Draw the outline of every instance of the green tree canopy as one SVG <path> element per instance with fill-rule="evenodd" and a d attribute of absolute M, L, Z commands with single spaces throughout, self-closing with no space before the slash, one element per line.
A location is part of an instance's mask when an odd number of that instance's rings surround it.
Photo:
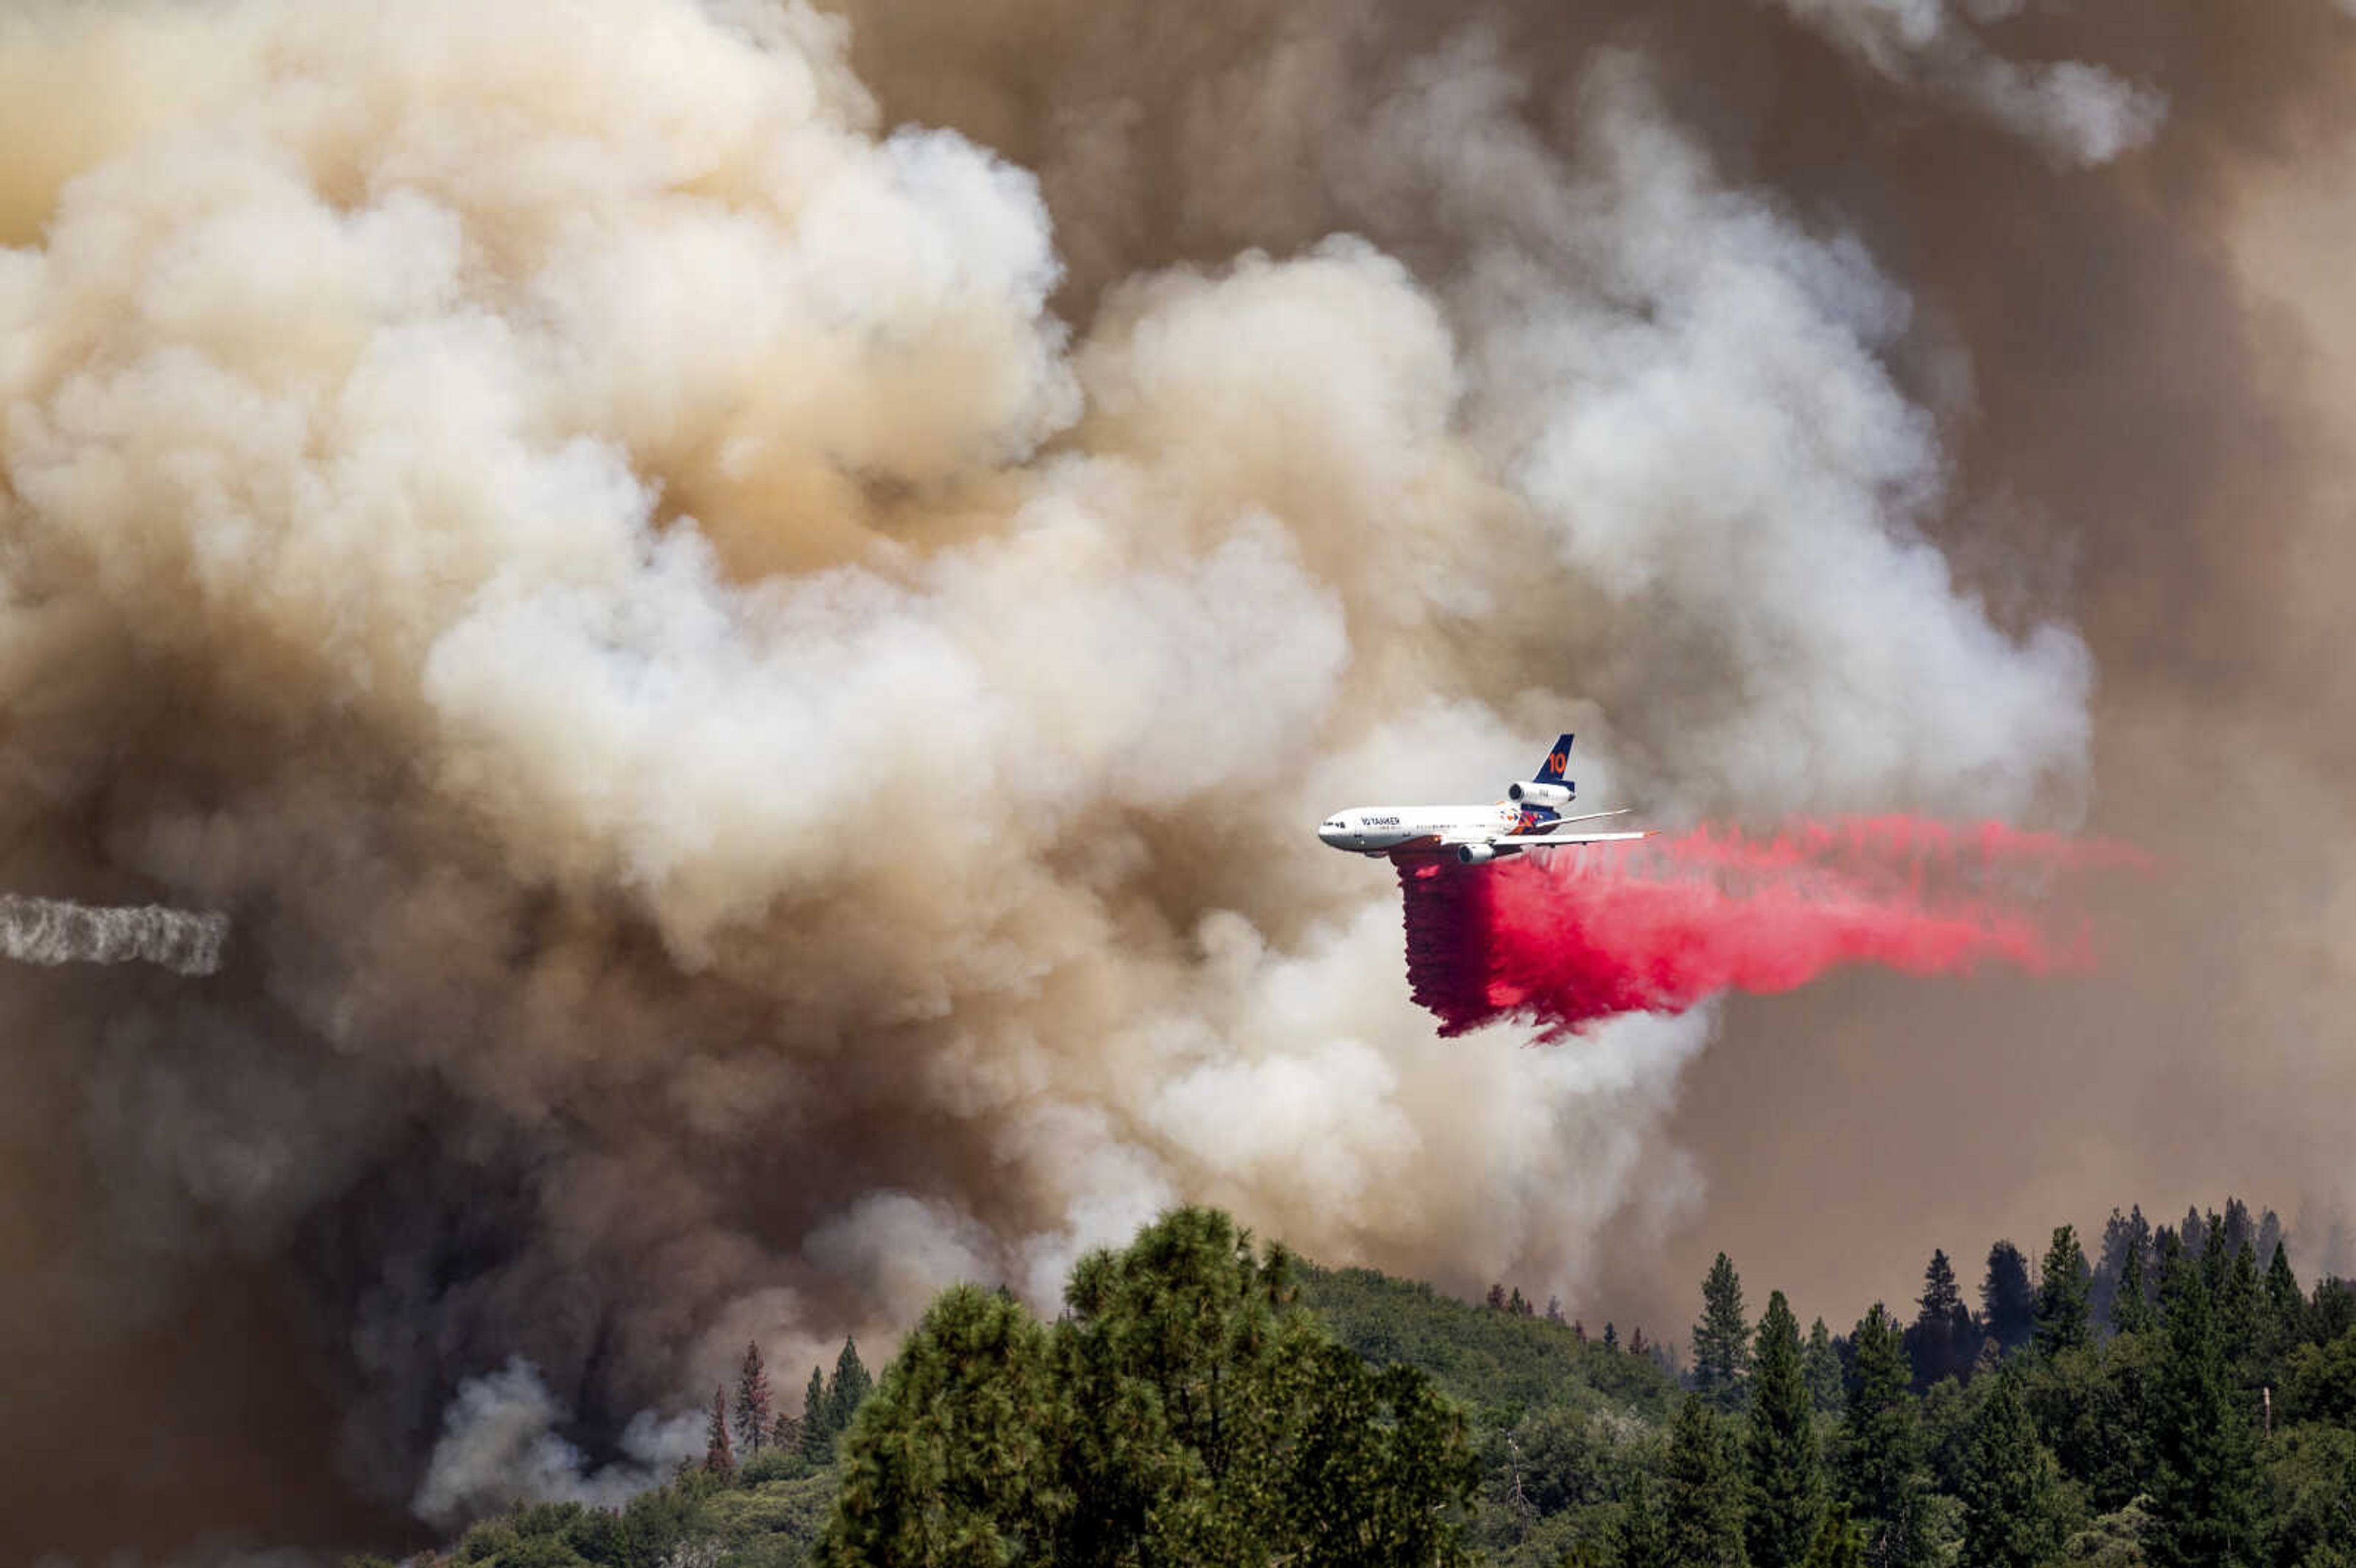
<path fill-rule="evenodd" d="M 1863 1533 L 1865 1556 L 1869 1568 L 1910 1568 L 1925 1559 L 1928 1550 L 1922 1506 L 1927 1477 L 1901 1330 L 1879 1302 L 1853 1330 L 1854 1378 L 1842 1426 L 1839 1472 L 1844 1492 Z"/>
<path fill-rule="evenodd" d="M 2117 1281 L 2110 1305 L 2110 1321 L 2115 1331 L 2120 1334 L 2141 1333 L 2152 1327 L 2152 1312 L 2148 1296 L 2145 1253 L 2146 1242 L 2141 1236 L 2132 1236 L 2126 1241 Z"/>
<path fill-rule="evenodd" d="M 1614 1568 L 1674 1568 L 1669 1552 L 1667 1527 L 1645 1467 L 1638 1467 L 1632 1475 L 1614 1520 L 1610 1542 Z"/>
<path fill-rule="evenodd" d="M 832 1376 L 829 1381 L 825 1394 L 829 1424 L 838 1436 L 849 1430 L 860 1408 L 874 1388 L 873 1379 L 859 1356 L 854 1339 L 847 1336 Z"/>
<path fill-rule="evenodd" d="M 1719 1410 L 1731 1410 L 1739 1406 L 1749 1360 L 1750 1326 L 1745 1312 L 1740 1278 L 1726 1254 L 1719 1252 L 1704 1283 L 1704 1314 L 1693 1328 L 1696 1388 Z"/>
<path fill-rule="evenodd" d="M 1820 1413 L 1837 1413 L 1841 1407 L 1843 1397 L 1843 1371 L 1839 1353 L 1821 1316 L 1813 1321 L 1803 1354 L 1804 1370 L 1815 1409 Z"/>
<path fill-rule="evenodd" d="M 2034 1568 L 2057 1554 L 2062 1543 L 2065 1515 L 2060 1470 L 2054 1456 L 2040 1442 L 2019 1389 L 2019 1374 L 2008 1371 L 1996 1376 L 1973 1425 L 1959 1492 L 1965 1511 L 1961 1568 Z"/>
<path fill-rule="evenodd" d="M 1746 1568 L 1742 1470 L 1736 1437 L 1699 1394 L 1692 1394 L 1680 1405 L 1663 1465 L 1661 1497 L 1668 1545 L 1668 1561 L 1681 1568 Z"/>
<path fill-rule="evenodd" d="M 2010 1241 L 1998 1241 L 1990 1247 L 1981 1290 L 1982 1321 L 1987 1333 L 2001 1352 L 2009 1352 L 2029 1340 L 2034 1327 L 2036 1299 L 2024 1254 Z"/>
<path fill-rule="evenodd" d="M 2049 1356 L 2088 1343 L 2091 1273 L 2072 1226 L 2064 1224 L 2055 1230 L 2040 1272 L 2035 1312 L 2034 1340 L 2038 1350 Z"/>
<path fill-rule="evenodd" d="M 959 1285 L 936 1300 L 891 1363 L 849 1442 L 842 1488 L 822 1551 L 827 1561 L 843 1563 L 925 1563 L 945 1568 L 996 1568 L 1005 1563 L 1049 1562 L 1058 1523 L 1070 1512 L 1071 1499 L 1058 1481 L 1054 1446 L 1061 1423 L 1047 1331 L 1020 1304 L 969 1285 Z"/>
<path fill-rule="evenodd" d="M 2255 1561 L 2255 1474 L 2249 1421 L 2233 1388 L 2207 1281 L 2190 1268 L 2169 1313 L 2165 1356 L 2149 1406 L 2151 1468 L 2149 1557 L 2156 1568 L 2229 1568 Z"/>
<path fill-rule="evenodd" d="M 1774 1291 L 1757 1333 L 1748 1435 L 1749 1510 L 1746 1540 L 1750 1560 L 1758 1568 L 1798 1568 L 1817 1539 L 1824 1504 L 1823 1477 L 1797 1325 L 1782 1291 Z"/>
<path fill-rule="evenodd" d="M 1914 1372 L 1913 1388 L 1919 1394 L 1946 1377 L 1967 1378 L 1977 1357 L 1981 1334 L 1963 1299 L 1953 1266 L 1943 1250 L 1935 1249 L 1924 1274 L 1924 1289 L 1919 1300 L 1917 1318 L 1906 1330 L 1905 1344 Z"/>
<path fill-rule="evenodd" d="M 905 1564 L 1285 1563 L 1333 1565 L 1462 1563 L 1457 1515 L 1475 1478 L 1463 1418 L 1411 1367 L 1371 1368 L 1290 1302 L 1290 1261 L 1280 1250 L 1262 1257 L 1222 1213 L 1189 1209 L 1168 1213 L 1122 1252 L 1090 1253 L 1073 1272 L 1065 1318 L 1044 1329 L 1009 1300 L 969 1291 L 945 1298 L 886 1372 L 885 1386 L 845 1438 L 846 1483 L 826 1538 L 826 1561 L 877 1568 Z"/>

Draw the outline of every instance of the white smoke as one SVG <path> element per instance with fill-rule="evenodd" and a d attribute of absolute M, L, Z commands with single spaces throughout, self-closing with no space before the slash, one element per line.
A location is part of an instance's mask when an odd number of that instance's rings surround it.
<path fill-rule="evenodd" d="M 48 965 L 74 963 L 114 964 L 136 961 L 153 963 L 191 977 L 217 972 L 230 925 L 226 915 L 192 913 L 155 905 L 116 908 L 86 906 L 63 901 L 0 893 L 0 954 L 20 962 Z"/>
<path fill-rule="evenodd" d="M 2015 640 L 1956 584 L 1919 527 L 1943 501 L 1944 461 L 1928 415 L 1901 394 L 1880 357 L 1908 326 L 1910 303 L 1850 238 L 1810 234 L 1762 196 L 1724 187 L 1695 143 L 1665 117 L 1633 57 L 1605 57 L 1584 85 L 1585 165 L 1568 175 L 1545 154 L 1517 111 L 1527 84 L 1479 41 L 1437 65 L 1387 114 L 1374 155 L 1391 180 L 1420 180 L 1445 194 L 1453 227 L 1483 238 L 1452 296 L 1469 336 L 1472 436 L 1526 499 L 1551 553 L 1623 616 L 1642 653 L 1600 660 L 1590 688 L 1687 804 L 1760 814 L 1889 807 L 2020 814 L 2040 804 L 2061 806 L 2086 767 L 2091 664 L 2076 635 L 2050 624 Z"/>
<path fill-rule="evenodd" d="M 2006 58 L 1988 45 L 1973 27 L 1999 22 L 2021 8 L 2022 0 L 1967 0 L 1961 7 L 1948 0 L 1781 0 L 1786 8 L 1891 78 L 1924 84 L 1969 103 L 1998 123 L 2039 143 L 2063 163 L 2084 166 L 2103 165 L 2150 141 L 2166 118 L 2165 95 L 2099 67 L 2069 60 L 2027 64 Z"/>
<path fill-rule="evenodd" d="M 856 1327 L 868 1349 L 943 1282 L 978 1276 L 1051 1306 L 1069 1262 L 1178 1200 L 1212 1200 L 1314 1255 L 1579 1296 L 1607 1222 L 1666 1223 L 1697 1189 L 1658 1132 L 1709 1019 L 1629 1019 L 1547 1052 L 1510 1028 L 1445 1042 L 1407 998 L 1389 870 L 1318 847 L 1312 824 L 1340 804 L 1492 792 L 1560 729 L 1581 731 L 1583 797 L 1668 810 L 1907 804 L 2011 812 L 2072 791 L 2084 770 L 2087 661 L 2067 632 L 2000 633 L 1918 531 L 1942 497 L 1937 440 L 1881 367 L 1908 306 L 1859 248 L 1725 184 L 1622 64 L 1594 79 L 1590 160 L 1566 169 L 1511 126 L 1512 77 L 1475 51 L 1441 59 L 1372 144 L 1449 191 L 1473 263 L 1438 290 L 1363 240 L 1130 279 L 1076 338 L 1048 307 L 1060 273 L 1047 212 L 1030 176 L 946 132 L 878 133 L 837 28 L 800 6 L 745 13 L 668 0 L 432 1 L 377 15 L 247 0 L 203 28 L 202 69 L 145 124 L 109 119 L 30 245 L 0 258 L 0 403 L 6 404 L 0 682 L 45 698 L 0 736 L 9 771 L 44 783 L 0 809 L 35 831 L 79 809 L 111 812 L 110 854 L 194 899 L 250 901 L 265 999 L 132 1049 L 94 1016 L 48 1020 L 108 1067 L 85 1126 L 142 1233 L 213 1234 L 153 1216 L 215 1217 L 254 1256 L 397 1162 L 350 1339 L 389 1406 L 469 1372 L 413 1492 L 436 1522 L 519 1496 L 616 1496 L 681 1438 L 587 1478 L 544 1381 L 522 1361 L 612 1380 L 621 1409 L 692 1404 L 756 1338 L 785 1368 Z M 110 51 L 180 59 L 186 15 L 110 13 Z M 60 10 L 12 47 L 75 58 L 86 16 Z M 371 1408 L 353 1419 L 396 1449 L 417 1422 Z M 248 1106 L 330 1133 L 263 1139 Z M 228 1180 L 202 1148 L 257 1149 Z"/>
<path fill-rule="evenodd" d="M 519 1503 L 572 1502 L 613 1509 L 674 1473 L 681 1463 L 702 1456 L 706 1440 L 705 1425 L 692 1413 L 664 1422 L 645 1412 L 634 1418 L 618 1441 L 624 1458 L 592 1468 L 580 1450 L 556 1431 L 571 1416 L 547 1389 L 536 1367 L 513 1358 L 498 1371 L 464 1382 L 451 1403 L 413 1504 L 420 1518 L 444 1527 L 455 1527 L 480 1514 Z"/>

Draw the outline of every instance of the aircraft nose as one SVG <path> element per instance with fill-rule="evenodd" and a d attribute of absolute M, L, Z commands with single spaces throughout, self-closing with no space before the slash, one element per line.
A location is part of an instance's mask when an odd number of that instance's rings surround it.
<path fill-rule="evenodd" d="M 1328 846 L 1337 846 L 1347 830 L 1340 818 L 1332 818 L 1323 823 L 1318 830 L 1318 837 Z"/>

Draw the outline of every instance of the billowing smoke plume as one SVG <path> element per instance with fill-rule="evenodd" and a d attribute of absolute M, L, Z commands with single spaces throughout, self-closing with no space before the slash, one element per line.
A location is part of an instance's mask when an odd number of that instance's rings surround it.
<path fill-rule="evenodd" d="M 2096 956 L 2084 920 L 2065 921 L 2060 882 L 2095 869 L 2136 867 L 2141 859 L 2126 848 L 2017 832 L 1993 823 L 1968 829 L 1901 817 L 1801 826 L 1762 840 L 1702 831 L 1673 840 L 1583 847 L 1472 869 L 1443 860 L 1400 863 L 1410 989 L 1451 1037 L 1510 1018 L 1540 1025 L 1539 1040 L 1558 1040 L 1629 1013 L 1676 1014 L 1727 990 L 1769 995 L 1792 989 L 1843 965 L 1872 964 L 1916 976 L 1959 975 L 1998 965 L 2038 974 L 2088 967 Z"/>
<path fill-rule="evenodd" d="M 22 962 L 48 965 L 70 963 L 112 964 L 134 961 L 153 963 L 186 976 L 207 976 L 218 970 L 229 924 L 223 915 L 192 913 L 153 905 L 133 908 L 91 908 L 69 901 L 0 894 L 0 955 Z"/>
<path fill-rule="evenodd" d="M 1673 826 L 1708 815 L 1913 811 L 2069 827 L 2090 787 L 2095 664 L 2030 523 L 2087 529 L 2097 563 L 2142 522 L 2078 484 L 2077 452 L 2123 450 L 2096 416 L 2025 420 L 1996 390 L 2062 342 L 2029 283 L 1996 298 L 1997 235 L 2061 233 L 2015 261 L 2046 288 L 2084 256 L 2181 266 L 2176 291 L 2067 291 L 2094 346 L 2201 342 L 2203 245 L 2123 205 L 2136 162 L 2191 148 L 2178 195 L 2205 214 L 2260 110 L 2147 48 L 2072 33 L 2066 16 L 2018 52 L 1987 6 L 1892 35 L 1834 20 L 1881 7 L 1503 6 L 1483 32 L 1367 5 L 852 5 L 848 19 L 760 0 L 30 5 L 0 22 L 0 885 L 227 912 L 237 923 L 221 974 L 200 988 L 142 968 L 0 973 L 0 1551 L 151 1550 L 234 1522 L 270 1539 L 397 1535 L 414 1509 L 453 1520 L 504 1486 L 571 1496 L 627 1481 L 661 1422 L 706 1392 L 757 1338 L 791 1385 L 853 1329 L 880 1351 L 930 1291 L 959 1276 L 1048 1297 L 1077 1252 L 1197 1198 L 1335 1259 L 1578 1297 L 1620 1226 L 1656 1237 L 1700 1200 L 1693 1167 L 1661 1133 L 1714 1016 L 1615 1022 L 1535 1051 L 1530 1027 L 1440 1039 L 1398 979 L 1396 895 L 1380 870 L 1320 847 L 1312 825 L 1337 805 L 1476 798 L 1577 728 L 1609 771 L 1581 776 Z M 2311 39 L 2250 46 L 2281 93 L 2312 89 L 2335 58 Z M 1990 127 L 1987 69 L 2017 59 L 2031 142 Z M 2025 205 L 2045 228 L 1954 219 L 1933 187 Z M 2155 507 L 2243 461 L 2152 484 L 2124 461 L 2100 470 Z M 60 1513 L 61 1465 L 124 1505 Z M 136 1386 L 158 1407 L 123 1422 L 89 1391 Z"/>

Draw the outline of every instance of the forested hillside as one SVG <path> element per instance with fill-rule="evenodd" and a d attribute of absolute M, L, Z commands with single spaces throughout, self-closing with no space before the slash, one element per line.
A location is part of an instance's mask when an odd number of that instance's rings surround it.
<path fill-rule="evenodd" d="M 545 1503 L 478 1525 L 453 1551 L 455 1561 L 517 1568 L 1068 1563 L 1578 1563 L 1583 1568 L 2032 1568 L 2040 1563 L 2105 1568 L 2356 1568 L 2356 1290 L 2340 1279 L 2298 1280 L 2275 1218 L 2234 1203 L 2164 1227 L 2115 1211 L 2091 1260 L 2071 1226 L 2056 1229 L 2035 1263 L 2007 1240 L 1989 1248 L 1973 1303 L 1945 1253 L 1934 1252 L 1908 1309 L 1872 1304 L 1844 1334 L 1798 1323 L 1777 1290 L 1757 1313 L 1730 1259 L 1711 1269 L 1681 1354 L 1635 1333 L 1595 1332 L 1501 1285 L 1478 1306 L 1363 1270 L 1323 1271 L 1253 1243 L 1215 1212 L 1182 1210 L 1075 1270 L 1062 1317 L 1044 1323 L 1008 1296 L 963 1285 L 938 1297 L 873 1387 L 850 1345 L 830 1379 L 813 1373 L 801 1418 L 771 1413 L 756 1349 L 731 1401 L 715 1401 L 707 1459 L 617 1513 Z"/>

